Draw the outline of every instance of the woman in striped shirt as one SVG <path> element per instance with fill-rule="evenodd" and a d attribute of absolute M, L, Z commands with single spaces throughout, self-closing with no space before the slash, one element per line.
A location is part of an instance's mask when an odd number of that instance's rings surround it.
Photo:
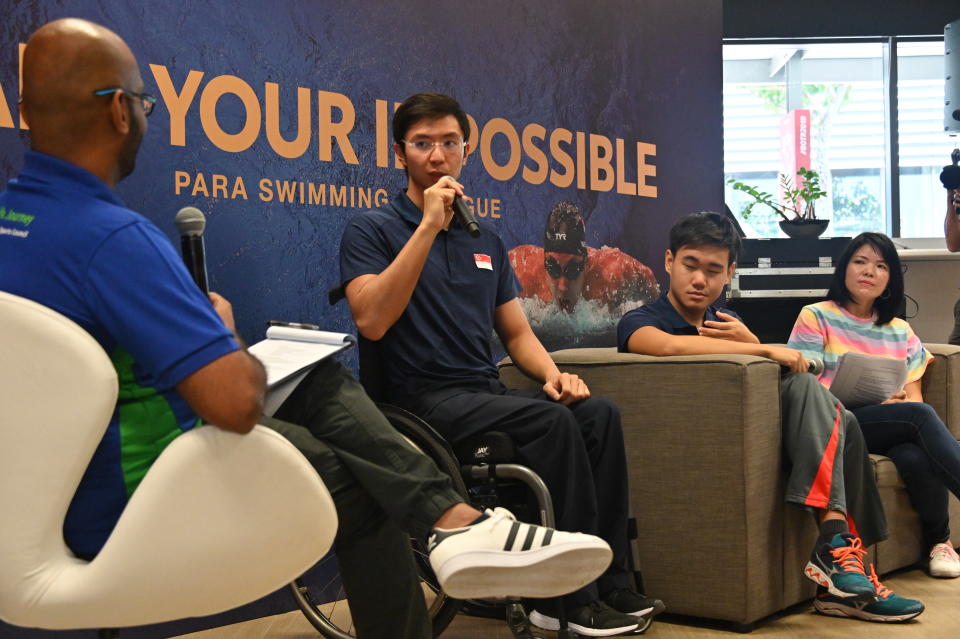
<path fill-rule="evenodd" d="M 788 346 L 811 357 L 822 358 L 825 368 L 817 378 L 828 389 L 836 372 L 838 359 L 843 353 L 852 352 L 904 360 L 907 367 L 907 380 L 903 389 L 879 404 L 853 409 L 871 453 L 884 455 L 892 459 L 905 483 L 910 499 L 922 522 L 925 547 L 929 549 L 928 572 L 937 577 L 960 577 L 960 559 L 949 539 L 948 490 L 960 499 L 960 444 L 929 405 L 922 402 L 921 379 L 932 357 L 906 321 L 895 316 L 904 302 L 904 280 L 898 254 L 890 238 L 880 233 L 863 233 L 852 240 L 839 259 L 826 301 L 803 307 L 790 336 Z"/>

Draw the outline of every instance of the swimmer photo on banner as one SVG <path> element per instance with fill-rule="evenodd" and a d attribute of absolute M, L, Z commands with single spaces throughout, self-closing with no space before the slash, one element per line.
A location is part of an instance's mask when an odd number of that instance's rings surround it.
<path fill-rule="evenodd" d="M 535 332 L 548 350 L 578 346 L 608 346 L 614 338 L 617 323 L 625 312 L 656 299 L 659 295 L 659 287 L 652 269 L 619 248 L 604 246 L 597 248 L 588 246 L 586 238 L 586 223 L 578 207 L 570 201 L 560 201 L 550 209 L 545 221 L 543 247 L 529 244 L 517 246 L 509 251 L 509 257 L 521 287 L 520 300 Z"/>

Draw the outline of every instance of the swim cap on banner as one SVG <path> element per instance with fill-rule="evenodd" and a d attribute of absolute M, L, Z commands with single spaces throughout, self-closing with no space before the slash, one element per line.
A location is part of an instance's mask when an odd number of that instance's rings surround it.
<path fill-rule="evenodd" d="M 553 206 L 548 216 L 545 230 L 544 251 L 585 256 L 587 252 L 584 221 L 577 206 L 570 201 L 562 201 Z"/>

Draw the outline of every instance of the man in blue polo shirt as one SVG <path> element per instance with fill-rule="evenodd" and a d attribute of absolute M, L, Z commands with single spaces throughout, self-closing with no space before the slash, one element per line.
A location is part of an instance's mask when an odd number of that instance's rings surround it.
<path fill-rule="evenodd" d="M 740 248 L 740 238 L 728 220 L 717 213 L 699 213 L 680 218 L 670 230 L 670 248 L 666 251 L 665 268 L 670 278 L 668 291 L 655 302 L 627 312 L 618 324 L 618 350 L 651 355 L 748 354 L 773 359 L 790 372 L 781 381 L 783 447 L 790 464 L 785 500 L 815 511 L 821 532 L 803 573 L 820 586 L 816 605 L 830 611 L 843 610 L 844 614 L 878 621 L 901 621 L 922 613 L 922 603 L 900 597 L 867 578 L 862 562 L 866 547 L 888 537 L 886 522 L 862 433 L 854 417 L 807 370 L 808 364 L 800 351 L 761 343 L 734 312 L 714 306 L 734 271 Z M 857 527 L 852 533 L 848 528 L 848 520 Z"/>
<path fill-rule="evenodd" d="M 90 559 L 103 547 L 132 493 L 164 448 L 178 435 L 203 421 L 228 430 L 247 433 L 261 416 L 265 381 L 263 367 L 239 343 L 229 302 L 212 292 L 209 299 L 196 287 L 167 238 L 148 220 L 127 208 L 113 190 L 131 171 L 155 99 L 143 93 L 144 85 L 132 52 L 115 33 L 85 20 L 65 19 L 41 27 L 29 40 L 23 58 L 22 114 L 30 124 L 31 147 L 21 172 L 0 195 L 0 290 L 37 301 L 63 314 L 87 330 L 112 358 L 121 385 L 116 410 L 70 506 L 64 529 L 65 542 L 80 557 Z M 336 550 L 358 636 L 364 639 L 428 639 L 433 636 L 407 534 L 430 539 L 430 560 L 442 585 L 454 596 L 475 597 L 569 592 L 596 577 L 607 565 L 612 554 L 602 539 L 517 523 L 506 511 L 480 513 L 467 505 L 429 458 L 414 451 L 390 425 L 341 364 L 328 359 L 316 367 L 279 410 L 269 425 L 291 440 L 315 466 L 333 496 L 339 521 Z M 504 544 L 511 535 L 538 539 L 534 547 Z M 487 579 L 477 587 L 476 570 Z"/>
<path fill-rule="evenodd" d="M 601 535 L 614 549 L 614 563 L 598 582 L 568 597 L 570 628 L 590 636 L 607 636 L 644 629 L 664 605 L 630 590 L 627 566 L 627 475 L 620 415 L 615 405 L 603 398 L 591 398 L 586 384 L 576 376 L 560 372 L 530 328 L 517 299 L 518 286 L 500 237 L 482 224 L 479 238 L 472 238 L 458 223 L 452 224 L 452 203 L 464 190 L 457 181 L 466 158 L 469 122 L 459 103 L 447 96 L 422 92 L 409 98 L 396 110 L 393 121 L 394 149 L 407 170 L 407 188 L 386 206 L 354 216 L 341 241 L 341 279 L 359 332 L 378 343 L 388 398 L 425 419 L 452 443 L 488 430 L 506 431 L 514 439 L 522 462 L 542 476 L 552 494 L 559 527 Z M 542 391 L 529 392 L 504 388 L 492 357 L 490 341 L 494 329 L 518 366 L 544 383 Z M 554 630 L 560 625 L 548 602 L 542 602 L 529 616 L 536 625 Z"/>
<path fill-rule="evenodd" d="M 22 111 L 31 126 L 31 146 L 20 175 L 0 197 L 0 207 L 20 216 L 23 234 L 0 234 L 0 289 L 35 300 L 65 315 L 89 332 L 112 358 L 120 382 L 118 407 L 81 483 L 67 515 L 64 533 L 71 548 L 81 556 L 94 556 L 104 544 L 132 492 L 163 448 L 182 432 L 195 426 L 199 416 L 228 430 L 249 431 L 262 409 L 264 375 L 261 365 L 238 346 L 229 303 L 215 294 L 209 302 L 193 284 L 167 239 L 153 224 L 126 208 L 112 188 L 131 172 L 154 100 L 142 94 L 143 82 L 132 54 L 115 34 L 81 21 L 57 21 L 38 30 L 24 53 Z M 222 396 L 204 392 L 208 383 L 222 383 Z"/>

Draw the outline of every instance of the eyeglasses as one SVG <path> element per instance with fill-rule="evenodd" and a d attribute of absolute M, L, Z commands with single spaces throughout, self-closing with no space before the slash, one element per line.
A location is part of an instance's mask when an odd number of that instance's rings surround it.
<path fill-rule="evenodd" d="M 585 264 L 585 260 L 571 260 L 567 262 L 565 266 L 561 267 L 560 263 L 554 258 L 551 257 L 544 260 L 544 266 L 550 278 L 556 279 L 562 276 L 571 281 L 576 279 L 583 271 Z"/>
<path fill-rule="evenodd" d="M 425 155 L 431 153 L 434 148 L 439 146 L 442 152 L 448 155 L 453 155 L 460 152 L 464 145 L 464 140 L 454 139 L 456 140 L 443 140 L 439 141 L 423 140 L 409 141 L 401 140 L 407 147 L 411 147 L 417 152 Z"/>
<path fill-rule="evenodd" d="M 138 93 L 122 88 L 108 88 L 94 91 L 93 95 L 100 96 L 108 95 L 119 92 L 132 98 L 139 100 L 141 106 L 146 116 L 151 114 L 157 101 L 157 97 L 144 93 Z"/>

